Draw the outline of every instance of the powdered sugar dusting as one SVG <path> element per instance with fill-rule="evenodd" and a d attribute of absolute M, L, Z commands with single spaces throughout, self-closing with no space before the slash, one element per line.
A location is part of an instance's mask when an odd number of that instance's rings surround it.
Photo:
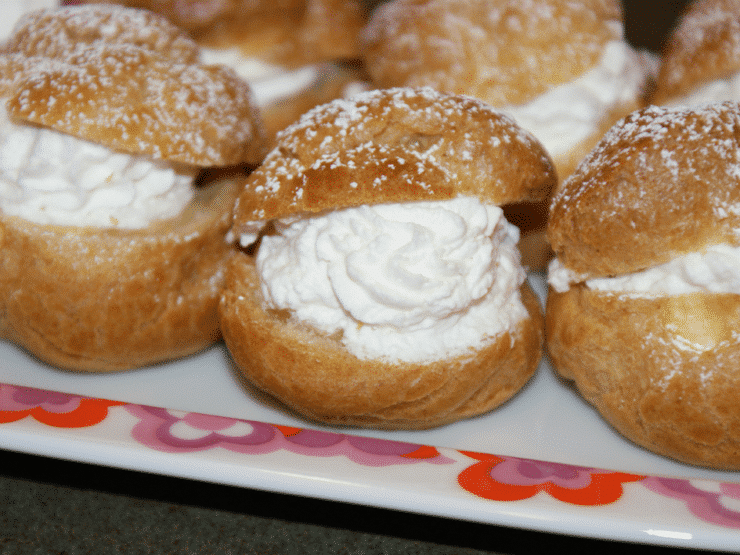
<path fill-rule="evenodd" d="M 722 160 L 723 164 L 717 164 L 712 173 L 719 181 L 736 180 L 740 174 L 740 154 L 735 136 L 736 128 L 740 122 L 740 105 L 732 102 L 707 105 L 695 109 L 683 107 L 662 107 L 652 106 L 632 114 L 615 125 L 583 161 L 575 174 L 566 182 L 553 199 L 553 205 L 576 203 L 587 191 L 606 185 L 599 180 L 605 173 L 616 173 L 619 167 L 630 161 L 639 169 L 642 178 L 638 180 L 643 187 L 648 188 L 655 185 L 650 176 L 660 174 L 669 175 L 673 181 L 707 181 L 706 164 L 707 158 Z M 721 195 L 714 198 L 715 204 L 722 202 Z"/>
<path fill-rule="evenodd" d="M 658 81 L 658 87 L 661 97 L 686 93 L 690 89 L 710 79 L 726 77 L 730 72 L 740 70 L 740 0 L 696 0 L 690 5 L 669 39 L 665 51 Z"/>
<path fill-rule="evenodd" d="M 426 2 L 411 0 L 395 0 L 383 4 L 375 11 L 362 37 L 367 65 L 374 81 L 382 86 L 430 86 L 446 91 L 469 94 L 498 106 L 525 103 L 552 87 L 571 81 L 596 63 L 606 42 L 622 38 L 620 3 L 609 1 L 531 0 L 433 0 Z"/>
<path fill-rule="evenodd" d="M 225 165 L 260 161 L 263 154 L 264 136 L 248 85 L 226 68 L 198 64 L 198 48 L 185 34 L 154 14 L 113 6 L 80 6 L 31 13 L 21 21 L 0 56 L 3 73 L 0 93 L 8 98 L 8 110 L 12 117 L 45 126 L 119 150 L 202 166 Z"/>
<path fill-rule="evenodd" d="M 740 195 L 740 104 L 733 101 L 696 107 L 649 107 L 631 114 L 612 128 L 553 196 L 548 234 L 556 252 L 565 266 L 578 273 L 598 277 L 634 272 L 666 262 L 681 255 L 721 243 L 736 244 L 738 240 Z"/>
<path fill-rule="evenodd" d="M 310 111 L 278 135 L 278 146 L 269 154 L 260 168 L 251 175 L 239 204 L 237 221 L 254 221 L 265 206 L 271 207 L 264 214 L 268 218 L 285 216 L 283 212 L 318 211 L 330 208 L 370 203 L 450 197 L 467 192 L 494 204 L 503 204 L 531 194 L 546 194 L 554 181 L 554 171 L 547 155 L 539 143 L 507 117 L 475 99 L 441 93 L 430 88 L 396 88 L 363 92 L 349 99 L 339 99 Z"/>
<path fill-rule="evenodd" d="M 188 36 L 165 19 L 144 10 L 125 9 L 108 5 L 82 7 L 70 7 L 35 11 L 25 14 L 18 22 L 5 48 L 9 51 L 29 56 L 40 56 L 63 59 L 101 44 L 125 44 L 183 63 L 196 63 L 198 56 L 198 47 Z"/>

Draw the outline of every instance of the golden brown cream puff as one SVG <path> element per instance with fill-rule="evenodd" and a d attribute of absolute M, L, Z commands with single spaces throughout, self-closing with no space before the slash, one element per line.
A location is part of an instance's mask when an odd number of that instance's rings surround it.
<path fill-rule="evenodd" d="M 514 395 L 530 379 L 541 357 L 542 323 L 539 304 L 528 285 L 517 247 L 518 229 L 506 221 L 500 206 L 513 201 L 545 199 L 555 183 L 555 172 L 549 156 L 538 142 L 510 119 L 479 100 L 422 89 L 401 88 L 371 91 L 315 108 L 286 130 L 262 166 L 249 176 L 236 204 L 233 232 L 246 250 L 231 260 L 220 310 L 224 338 L 237 366 L 248 380 L 302 415 L 325 423 L 401 429 L 429 428 L 489 411 Z"/>
<path fill-rule="evenodd" d="M 153 13 L 114 6 L 80 6 L 33 12 L 23 17 L 0 53 L 0 334 L 24 347 L 44 361 L 73 370 L 106 371 L 132 368 L 194 353 L 220 338 L 216 307 L 226 263 L 232 252 L 226 238 L 236 192 L 235 179 L 213 179 L 207 183 L 195 183 L 202 169 L 260 163 L 265 153 L 266 138 L 248 86 L 229 69 L 199 64 L 197 45 L 175 26 Z"/>
<path fill-rule="evenodd" d="M 576 2 L 565 0 L 393 0 L 377 8 L 362 33 L 363 58 L 372 82 L 379 87 L 406 86 L 430 86 L 439 90 L 476 97 L 507 113 L 539 139 L 551 155 L 561 180 L 567 177 L 608 128 L 621 117 L 642 106 L 648 72 L 644 57 L 624 40 L 621 3 L 617 0 L 591 0 Z M 534 269 L 544 269 L 551 253 L 544 239 L 548 202 L 507 207 L 507 214 L 523 231 L 522 251 L 525 264 Z"/>
<path fill-rule="evenodd" d="M 610 131 L 554 196 L 548 232 L 556 257 L 550 266 L 546 322 L 547 347 L 556 370 L 575 384 L 584 397 L 625 437 L 652 451 L 691 464 L 724 469 L 740 469 L 740 365 L 740 234 L 740 143 L 740 105 L 730 102 L 699 107 L 646 108 L 625 118 Z"/>

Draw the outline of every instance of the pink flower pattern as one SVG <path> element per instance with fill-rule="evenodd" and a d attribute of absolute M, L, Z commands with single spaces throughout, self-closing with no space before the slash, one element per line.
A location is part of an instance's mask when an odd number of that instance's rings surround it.
<path fill-rule="evenodd" d="M 159 408 L 134 405 L 129 405 L 125 408 L 140 420 L 131 431 L 134 439 L 150 448 L 173 453 L 198 451 L 216 448 L 222 448 L 233 452 L 252 455 L 268 453 L 282 449 L 308 456 L 344 456 L 356 463 L 367 466 L 380 466 L 417 463 L 423 461 L 435 464 L 448 464 L 455 461 L 442 455 L 434 448 L 413 444 L 313 430 L 276 426 L 265 423 L 192 413 L 180 413 Z"/>
<path fill-rule="evenodd" d="M 49 412 L 58 414 L 74 412 L 79 406 L 83 397 L 33 388 L 4 385 L 0 389 L 0 407 L 3 411 L 14 412 L 26 411 L 35 408 L 40 407 Z"/>
<path fill-rule="evenodd" d="M 690 512 L 700 519 L 720 526 L 740 529 L 740 484 L 710 482 L 711 485 L 703 481 L 669 478 L 649 477 L 642 483 L 645 487 L 658 494 L 683 501 Z"/>

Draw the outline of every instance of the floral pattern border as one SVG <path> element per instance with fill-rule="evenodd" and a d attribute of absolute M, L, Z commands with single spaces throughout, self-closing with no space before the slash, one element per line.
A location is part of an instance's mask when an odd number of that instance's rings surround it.
<path fill-rule="evenodd" d="M 45 426 L 70 429 L 90 428 L 115 419 L 124 411 L 135 418 L 135 423 L 128 431 L 130 437 L 125 438 L 144 448 L 175 454 L 182 454 L 221 449 L 242 456 L 257 456 L 282 450 L 308 457 L 344 457 L 354 464 L 370 467 L 422 464 L 463 466 L 457 472 L 457 487 L 479 499 L 511 503 L 545 495 L 562 503 L 595 508 L 608 506 L 627 496 L 629 488 L 640 487 L 656 496 L 680 501 L 691 515 L 706 523 L 725 528 L 740 530 L 740 484 L 647 476 L 527 459 L 466 451 L 443 450 L 463 457 L 447 456 L 436 447 L 236 419 L 119 402 L 0 383 L 0 425 L 30 418 Z"/>

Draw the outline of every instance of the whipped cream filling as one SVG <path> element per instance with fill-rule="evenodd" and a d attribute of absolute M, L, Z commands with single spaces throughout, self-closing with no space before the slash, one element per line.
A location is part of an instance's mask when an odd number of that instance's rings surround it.
<path fill-rule="evenodd" d="M 673 106 L 698 106 L 709 103 L 715 103 L 727 101 L 740 101 L 740 71 L 722 79 L 717 79 L 702 85 L 698 87 L 690 93 L 669 103 Z"/>
<path fill-rule="evenodd" d="M 740 294 L 740 247 L 723 244 L 709 246 L 703 251 L 690 253 L 676 258 L 665 263 L 639 272 L 606 278 L 595 278 L 584 281 L 587 287 L 597 291 L 621 293 L 634 295 L 667 296 L 695 293 L 725 293 Z M 558 292 L 567 291 L 572 284 L 583 281 L 582 277 L 570 271 L 556 259 L 550 263 L 548 270 L 548 283 Z"/>
<path fill-rule="evenodd" d="M 0 210 L 5 214 L 19 217 L 38 224 L 128 228 L 143 228 L 157 221 L 179 215 L 194 196 L 193 184 L 197 168 L 120 152 L 46 128 L 29 124 L 12 122 L 4 109 L 0 109 Z"/>
<path fill-rule="evenodd" d="M 231 68 L 243 79 L 248 82 L 252 90 L 256 101 L 259 106 L 266 106 L 280 99 L 292 96 L 308 89 L 319 80 L 321 73 L 321 65 L 307 65 L 293 70 L 277 65 L 267 63 L 257 58 L 249 58 L 244 56 L 238 48 L 221 49 L 207 48 L 201 48 L 201 61 L 210 65 L 223 65 Z"/>
<path fill-rule="evenodd" d="M 500 207 L 483 205 L 475 198 L 460 197 L 447 201 L 428 201 L 355 207 L 334 211 L 318 216 L 275 222 L 277 233 L 262 236 L 256 260 L 263 295 L 269 308 L 290 310 L 294 317 L 329 335 L 340 334 L 343 345 L 359 358 L 414 362 L 432 361 L 473 351 L 483 342 L 508 330 L 528 315 L 518 291 L 525 278 L 516 244 L 519 237 L 518 229 L 506 221 Z"/>
<path fill-rule="evenodd" d="M 502 111 L 514 118 L 518 124 L 536 136 L 555 159 L 568 153 L 578 144 L 599 132 L 605 115 L 610 110 L 619 105 L 633 102 L 642 92 L 645 83 L 647 71 L 644 57 L 624 41 L 616 40 L 608 43 L 598 64 L 576 80 L 554 88 L 527 104 L 501 107 Z"/>
<path fill-rule="evenodd" d="M 549 262 L 547 272 L 547 279 L 549 286 L 558 292 L 562 293 L 568 291 L 572 285 L 585 281 L 586 276 L 574 272 L 563 265 L 559 259 L 556 257 Z"/>

